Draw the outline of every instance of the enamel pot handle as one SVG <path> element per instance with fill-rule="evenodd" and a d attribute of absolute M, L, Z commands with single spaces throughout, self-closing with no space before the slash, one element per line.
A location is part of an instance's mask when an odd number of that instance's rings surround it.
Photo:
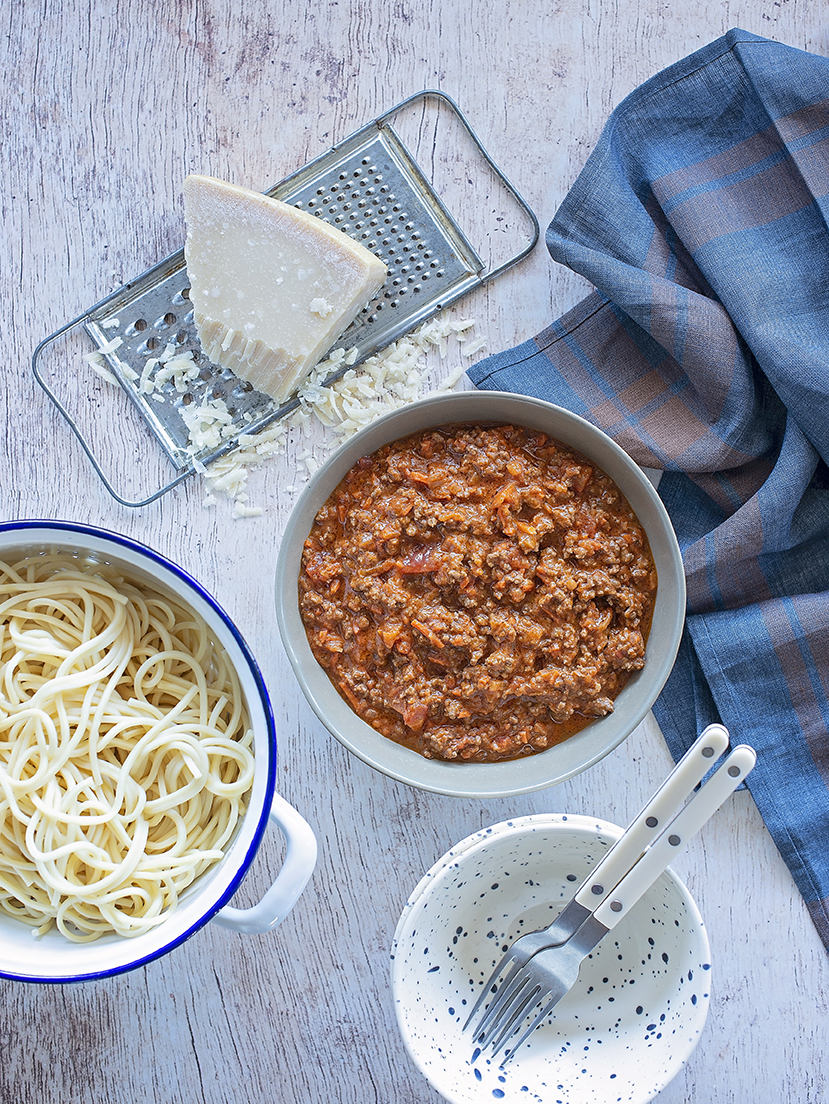
<path fill-rule="evenodd" d="M 314 869 L 317 856 L 317 840 L 311 828 L 302 816 L 278 794 L 274 794 L 269 816 L 285 836 L 287 851 L 283 865 L 273 884 L 257 904 L 247 909 L 226 905 L 214 916 L 214 922 L 226 928 L 247 934 L 265 933 L 277 927 L 287 916 L 303 891 Z"/>

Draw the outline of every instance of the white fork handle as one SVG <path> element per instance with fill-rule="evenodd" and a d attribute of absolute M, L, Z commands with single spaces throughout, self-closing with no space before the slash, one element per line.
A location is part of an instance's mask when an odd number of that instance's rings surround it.
<path fill-rule="evenodd" d="M 727 748 L 730 734 L 722 724 L 711 724 L 704 730 L 624 833 L 591 872 L 576 892 L 575 901 L 593 912 L 601 904 L 659 834 L 707 772 Z"/>
<path fill-rule="evenodd" d="M 227 905 L 219 911 L 212 920 L 219 925 L 246 934 L 260 934 L 271 930 L 284 920 L 300 896 L 314 869 L 317 857 L 317 840 L 311 828 L 299 812 L 275 792 L 269 816 L 271 821 L 279 827 L 286 840 L 285 859 L 276 879 L 258 903 L 248 909 Z"/>
<path fill-rule="evenodd" d="M 749 745 L 740 745 L 728 756 L 702 789 L 698 791 L 623 879 L 617 885 L 594 913 L 594 918 L 608 928 L 614 927 L 631 909 L 664 871 L 684 846 L 698 832 L 749 773 L 755 764 L 757 754 Z"/>

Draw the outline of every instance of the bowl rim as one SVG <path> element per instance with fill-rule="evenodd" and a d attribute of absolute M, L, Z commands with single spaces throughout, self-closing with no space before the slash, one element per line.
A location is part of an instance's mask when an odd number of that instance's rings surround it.
<path fill-rule="evenodd" d="M 397 922 L 390 952 L 390 982 L 398 1031 L 406 1051 L 414 1065 L 434 1089 L 448 1100 L 453 1100 L 435 1081 L 412 1046 L 402 1018 L 403 1005 L 402 994 L 403 979 L 397 949 L 412 922 L 418 923 L 417 909 L 422 905 L 427 908 L 428 898 L 468 860 L 495 842 L 529 834 L 538 829 L 566 830 L 577 836 L 606 837 L 612 845 L 626 830 L 612 822 L 582 814 L 552 813 L 533 813 L 500 822 L 471 834 L 454 845 L 433 864 L 412 891 Z M 675 886 L 692 921 L 701 951 L 709 968 L 711 964 L 711 947 L 705 923 L 695 899 L 684 880 L 668 865 L 656 881 L 666 878 Z M 708 1017 L 711 1001 L 705 1000 L 696 1005 L 699 1022 L 696 1038 L 688 1041 L 662 1082 L 651 1089 L 650 1095 L 641 1098 L 637 1104 L 647 1104 L 674 1079 L 695 1049 Z"/>
<path fill-rule="evenodd" d="M 98 527 L 68 521 L 45 519 L 24 519 L 0 523 L 0 534 L 20 533 L 20 547 L 62 537 L 86 538 L 114 548 L 113 556 L 117 557 L 118 549 L 123 549 L 174 577 L 185 588 L 180 599 L 187 603 L 189 590 L 194 593 L 222 623 L 238 648 L 256 689 L 265 724 L 264 741 L 268 751 L 264 798 L 258 812 L 249 804 L 240 824 L 252 813 L 256 818 L 247 846 L 225 888 L 184 930 L 138 956 L 112 966 L 68 975 L 39 975 L 17 972 L 0 967 L 0 978 L 40 984 L 65 984 L 103 979 L 142 967 L 175 949 L 208 923 L 222 907 L 228 903 L 240 886 L 256 854 L 267 826 L 276 779 L 277 755 L 276 727 L 272 705 L 260 668 L 244 638 L 234 622 L 210 592 L 179 565 L 138 540 Z M 132 940 L 122 936 L 119 946 L 129 948 Z M 209 888 L 209 880 L 194 898 Z M 154 931 L 163 933 L 163 922 Z M 83 945 L 95 949 L 94 942 Z"/>
<path fill-rule="evenodd" d="M 275 595 L 278 628 L 288 659 L 308 703 L 325 728 L 358 759 L 399 782 L 442 795 L 483 799 L 522 795 L 562 782 L 594 765 L 625 740 L 648 713 L 670 674 L 681 640 L 685 614 L 685 581 L 680 550 L 669 516 L 650 479 L 631 457 L 602 430 L 567 409 L 531 396 L 477 389 L 469 391 L 436 393 L 394 409 L 371 422 L 339 446 L 315 472 L 294 504 L 281 540 L 276 566 Z M 665 638 L 657 654 L 656 647 L 650 648 L 650 664 L 632 677 L 617 698 L 615 712 L 593 722 L 561 744 L 527 757 L 498 763 L 459 763 L 428 759 L 380 735 L 347 706 L 311 652 L 298 609 L 297 580 L 302 547 L 316 512 L 355 461 L 390 442 L 427 427 L 463 423 L 522 424 L 521 412 L 538 419 L 554 417 L 556 426 L 545 431 L 586 455 L 606 472 L 609 460 L 619 469 L 612 477 L 631 503 L 643 526 L 642 512 L 647 511 L 651 533 L 656 526 L 664 543 L 657 553 L 670 574 L 656 600 L 665 612 Z M 647 671 L 649 690 L 633 708 L 625 705 Z M 616 715 L 618 728 L 614 736 L 604 736 L 611 726 L 596 727 Z M 591 450 L 572 442 L 569 438 L 589 438 Z M 567 767 L 553 767 L 563 759 L 572 760 Z"/>

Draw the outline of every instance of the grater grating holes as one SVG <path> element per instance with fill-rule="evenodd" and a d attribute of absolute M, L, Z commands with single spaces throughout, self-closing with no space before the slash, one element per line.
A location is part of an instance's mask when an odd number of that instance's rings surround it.
<path fill-rule="evenodd" d="M 379 298 L 364 310 L 362 317 L 369 324 L 376 320 L 376 314 L 385 305 L 395 308 L 400 307 L 400 297 L 408 292 L 420 294 L 425 280 L 443 275 L 443 270 L 415 228 L 416 223 L 369 156 L 363 156 L 359 167 L 349 173 L 343 168 L 334 180 L 320 182 L 305 204 L 300 198 L 294 201 L 298 208 L 306 207 L 309 212 L 356 237 L 385 261 L 390 272 L 386 287 Z"/>

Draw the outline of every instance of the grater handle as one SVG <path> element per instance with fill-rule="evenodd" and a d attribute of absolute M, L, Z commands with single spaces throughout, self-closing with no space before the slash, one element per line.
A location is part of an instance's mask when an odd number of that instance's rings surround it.
<path fill-rule="evenodd" d="M 490 170 L 508 191 L 531 225 L 530 239 L 524 248 L 507 260 L 487 271 L 480 279 L 481 284 L 487 283 L 520 262 L 535 248 L 540 236 L 540 228 L 537 216 L 513 184 L 496 163 L 491 156 L 464 113 L 452 97 L 439 89 L 425 89 L 409 96 L 374 120 L 378 127 L 390 125 L 395 115 L 422 100 L 433 98 L 441 100 L 452 110 L 467 133 Z"/>
<path fill-rule="evenodd" d="M 193 474 L 193 469 L 187 469 L 179 473 L 171 480 L 146 498 L 139 500 L 131 500 L 119 494 L 102 467 L 92 447 L 75 420 L 43 375 L 39 362 L 42 354 L 53 342 L 89 320 L 95 309 L 108 300 L 103 300 L 82 315 L 66 323 L 59 329 L 38 343 L 32 355 L 31 364 L 33 373 L 37 382 L 66 421 L 79 442 L 98 476 L 111 496 L 120 504 L 126 507 L 137 508 L 151 504 L 178 485 Z"/>

